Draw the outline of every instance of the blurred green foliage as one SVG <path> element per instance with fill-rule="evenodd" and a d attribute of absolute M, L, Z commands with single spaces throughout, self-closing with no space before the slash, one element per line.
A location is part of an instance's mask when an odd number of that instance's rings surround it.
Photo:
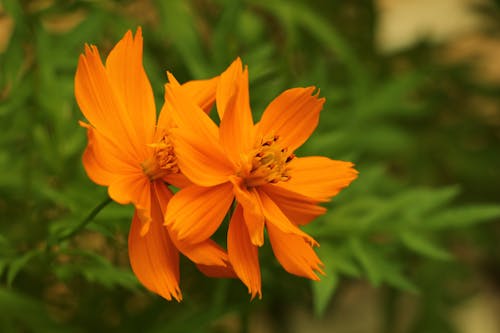
<path fill-rule="evenodd" d="M 197 0 L 193 1 L 32 1 L 2 0 L 2 18 L 12 21 L 12 33 L 0 58 L 0 259 L 0 332 L 235 332 L 247 332 L 250 318 L 257 312 L 270 312 L 277 330 L 287 332 L 287 307 L 294 303 L 314 310 L 317 315 L 325 313 L 339 288 L 364 279 L 386 291 L 385 326 L 387 332 L 397 319 L 394 301 L 398 293 L 413 293 L 422 301 L 407 332 L 453 332 L 445 311 L 468 293 L 449 287 L 480 272 L 499 277 L 500 260 L 498 251 L 500 207 L 498 199 L 500 161 L 498 123 L 489 123 L 471 108 L 470 99 L 479 96 L 499 105 L 498 86 L 480 84 L 472 80 L 466 66 L 448 65 L 433 58 L 433 46 L 424 43 L 391 56 L 378 54 L 373 41 L 376 14 L 371 1 L 342 2 Z M 256 120 L 265 106 L 282 91 L 293 86 L 316 85 L 327 100 L 318 130 L 298 153 L 323 155 L 356 162 L 361 177 L 331 202 L 328 213 L 306 228 L 322 244 L 318 251 L 326 266 L 327 277 L 313 284 L 283 272 L 266 246 L 260 251 L 264 299 L 251 302 L 242 283 L 235 280 L 211 280 L 201 275 L 187 260 L 182 262 L 182 287 L 185 301 L 171 304 L 141 288 L 128 266 L 126 238 L 133 208 L 111 203 L 85 229 L 59 242 L 60 236 L 70 234 L 95 206 L 106 198 L 105 189 L 94 184 L 85 176 L 80 159 L 87 140 L 77 121 L 82 119 L 73 95 L 73 80 L 78 57 L 85 43 L 97 44 L 104 56 L 128 28 L 134 30 L 139 25 L 143 26 L 145 63 L 160 108 L 166 69 L 172 71 L 180 81 L 209 77 L 219 73 L 238 55 L 250 68 L 250 92 Z M 237 316 L 239 325 L 232 330 L 220 323 L 228 316 Z M 471 251 L 480 255 L 472 264 L 462 253 Z"/>

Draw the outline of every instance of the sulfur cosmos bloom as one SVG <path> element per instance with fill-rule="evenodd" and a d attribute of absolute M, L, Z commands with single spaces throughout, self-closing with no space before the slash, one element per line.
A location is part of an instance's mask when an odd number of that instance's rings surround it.
<path fill-rule="evenodd" d="M 154 98 L 151 86 L 142 64 L 142 33 L 140 27 L 134 37 L 129 30 L 111 51 L 104 66 L 96 46 L 85 46 L 85 53 L 80 56 L 75 78 L 75 93 L 78 104 L 88 123 L 80 122 L 88 131 L 88 144 L 83 156 L 84 167 L 89 177 L 96 183 L 108 187 L 109 197 L 121 204 L 131 203 L 136 207 L 129 233 L 128 243 L 130 264 L 137 277 L 145 287 L 169 300 L 182 298 L 179 286 L 179 250 L 195 262 L 202 271 L 209 275 L 230 275 L 231 270 L 226 253 L 209 238 L 195 244 L 187 244 L 174 238 L 163 223 L 166 206 L 173 195 L 168 186 L 173 185 L 181 189 L 191 183 L 180 171 L 170 137 L 170 131 L 175 126 L 168 112 L 163 107 L 157 120 Z M 209 80 L 191 81 L 178 87 L 196 106 L 197 110 L 210 109 L 214 101 L 218 77 Z"/>
<path fill-rule="evenodd" d="M 265 110 L 260 121 L 254 125 L 249 102 L 248 71 L 238 58 L 220 77 L 216 93 L 216 106 L 220 121 L 219 127 L 194 103 L 170 73 L 166 91 L 166 104 L 178 126 L 172 133 L 178 164 L 183 173 L 193 184 L 182 189 L 170 201 L 166 212 L 165 223 L 179 240 L 192 244 L 200 243 L 210 238 L 218 228 L 232 204 L 236 202 L 227 232 L 227 247 L 229 259 L 237 275 L 247 287 L 252 298 L 261 294 L 261 282 L 258 249 L 264 242 L 264 230 L 266 230 L 274 255 L 285 270 L 293 274 L 315 280 L 319 279 L 317 273 L 322 273 L 322 263 L 313 250 L 317 242 L 299 228 L 325 212 L 325 208 L 318 204 L 329 200 L 356 178 L 357 172 L 351 163 L 318 156 L 306 157 L 297 157 L 294 153 L 309 137 L 317 126 L 320 112 L 325 100 L 314 93 L 315 87 L 289 89 L 273 100 Z"/>

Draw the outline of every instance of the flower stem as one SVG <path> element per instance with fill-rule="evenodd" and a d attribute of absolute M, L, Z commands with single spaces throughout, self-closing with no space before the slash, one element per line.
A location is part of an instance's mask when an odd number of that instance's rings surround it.
<path fill-rule="evenodd" d="M 108 195 L 104 201 L 103 201 L 90 212 L 85 219 L 84 219 L 78 224 L 69 232 L 63 235 L 56 238 L 56 243 L 58 243 L 67 239 L 71 238 L 82 230 L 88 224 L 95 218 L 100 211 L 110 203 L 112 202 L 112 200 Z"/>

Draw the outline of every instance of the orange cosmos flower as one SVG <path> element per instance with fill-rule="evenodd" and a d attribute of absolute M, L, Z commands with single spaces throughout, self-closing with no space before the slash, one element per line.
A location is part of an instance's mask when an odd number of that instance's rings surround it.
<path fill-rule="evenodd" d="M 80 56 L 75 79 L 75 93 L 78 105 L 90 124 L 81 123 L 88 131 L 88 145 L 83 156 L 83 163 L 88 176 L 96 183 L 108 187 L 109 197 L 121 204 L 133 203 L 136 209 L 130 229 L 128 242 L 131 267 L 138 278 L 145 287 L 169 300 L 173 297 L 178 300 L 182 298 L 179 288 L 179 250 L 197 263 L 200 269 L 210 275 L 230 275 L 231 271 L 226 252 L 208 238 L 197 244 L 187 244 L 174 238 L 163 224 L 165 209 L 172 195 L 168 183 L 181 188 L 191 183 L 180 173 L 170 136 L 170 132 L 174 124 L 169 113 L 162 109 L 157 122 L 154 98 L 150 83 L 142 66 L 142 33 L 139 27 L 134 38 L 129 30 L 110 53 L 104 67 L 96 47 L 85 45 L 85 54 Z M 178 87 L 198 108 L 209 110 L 213 104 L 218 77 L 210 80 L 192 81 Z"/>
<path fill-rule="evenodd" d="M 216 231 L 234 199 L 237 204 L 229 226 L 227 241 L 229 259 L 237 275 L 247 287 L 252 297 L 261 296 L 261 283 L 257 249 L 264 244 L 264 227 L 268 234 L 274 254 L 284 269 L 293 274 L 317 280 L 316 272 L 322 273 L 322 263 L 311 248 L 318 243 L 299 228 L 325 212 L 325 208 L 318 205 L 329 200 L 358 176 L 351 162 L 336 161 L 325 157 L 296 157 L 293 152 L 305 142 L 317 126 L 324 99 L 314 94 L 315 87 L 290 89 L 282 93 L 265 109 L 261 121 L 254 125 L 249 104 L 248 73 L 238 58 L 220 77 L 216 95 L 216 106 L 221 121 L 219 129 L 201 109 L 192 102 L 171 74 L 166 89 L 166 103 L 179 127 L 173 131 L 173 136 L 178 164 L 183 172 L 193 183 L 176 194 L 168 205 L 165 222 L 178 238 L 189 243 L 197 243 L 206 240 Z"/>

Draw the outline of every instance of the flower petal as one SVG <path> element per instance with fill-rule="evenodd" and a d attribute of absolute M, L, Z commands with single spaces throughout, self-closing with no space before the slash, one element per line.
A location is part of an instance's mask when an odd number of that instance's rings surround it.
<path fill-rule="evenodd" d="M 170 184 L 180 189 L 186 187 L 193 184 L 192 183 L 187 177 L 181 173 L 171 173 L 163 177 L 163 180 L 169 184 Z"/>
<path fill-rule="evenodd" d="M 224 114 L 229 103 L 235 94 L 238 90 L 239 86 L 234 83 L 239 83 L 243 71 L 242 68 L 242 63 L 239 57 L 221 74 L 220 79 L 216 93 L 216 99 L 217 111 L 219 115 L 219 119 L 224 119 Z M 248 83 L 247 86 L 248 89 Z"/>
<path fill-rule="evenodd" d="M 118 177 L 108 186 L 108 194 L 113 200 L 121 204 L 127 204 L 131 203 L 135 206 L 137 215 L 138 215 L 142 223 L 142 227 L 141 234 L 143 235 L 148 232 L 152 220 L 151 213 L 151 182 L 141 173 L 132 174 Z"/>
<path fill-rule="evenodd" d="M 197 265 L 200 270 L 210 276 L 210 274 L 217 275 L 221 275 L 218 277 L 234 277 L 235 275 L 230 263 L 227 253 L 217 244 L 213 240 L 209 239 L 196 244 L 190 244 L 184 241 L 180 241 L 175 234 L 170 232 L 169 235 L 175 247 Z M 160 181 L 156 181 L 154 186 L 156 195 L 160 204 L 163 216 L 166 215 L 168 203 L 172 196 L 170 191 L 165 184 Z"/>
<path fill-rule="evenodd" d="M 247 67 L 242 71 L 240 58 L 238 58 L 221 76 L 217 92 L 217 108 L 222 115 L 219 133 L 221 143 L 224 147 L 225 151 L 233 162 L 237 167 L 241 159 L 241 154 L 247 152 L 252 149 L 253 141 L 253 123 L 249 100 L 248 81 L 248 72 Z"/>
<path fill-rule="evenodd" d="M 197 268 L 205 275 L 209 277 L 218 278 L 236 278 L 237 276 L 234 271 L 234 270 L 230 264 L 227 265 L 230 265 L 225 267 L 219 266 L 209 266 L 198 264 L 197 263 Z"/>
<path fill-rule="evenodd" d="M 341 189 L 345 188 L 357 177 L 358 173 L 353 167 L 353 163 L 335 160 L 332 160 L 326 157 L 314 156 L 309 157 L 295 158 L 289 163 L 291 179 L 285 182 L 275 185 L 304 195 L 319 201 L 328 201 L 332 197 L 339 193 Z"/>
<path fill-rule="evenodd" d="M 297 235 L 284 232 L 270 222 L 267 226 L 268 233 L 271 245 L 275 256 L 285 270 L 292 274 L 308 278 L 314 280 L 319 280 L 319 278 L 314 271 L 325 274 L 321 268 L 323 264 L 317 256 L 310 244 L 305 241 L 304 238 Z"/>
<path fill-rule="evenodd" d="M 219 76 L 210 79 L 202 80 L 195 80 L 189 81 L 181 85 L 182 90 L 191 97 L 194 103 L 200 107 L 205 113 L 209 113 L 215 101 L 217 87 L 219 80 Z"/>
<path fill-rule="evenodd" d="M 121 204 L 127 204 L 136 202 L 142 194 L 144 188 L 150 189 L 150 183 L 146 176 L 139 171 L 137 173 L 127 174 L 117 178 L 109 187 L 108 191 L 111 198 L 115 201 Z"/>
<path fill-rule="evenodd" d="M 261 289 L 261 278 L 258 254 L 258 248 L 251 242 L 249 233 L 244 220 L 242 206 L 238 205 L 235 210 L 229 225 L 227 242 L 229 259 L 237 275 L 240 279 L 247 287 L 252 299 L 258 294 L 260 299 L 262 298 Z"/>
<path fill-rule="evenodd" d="M 261 186 L 259 190 L 264 191 L 274 202 L 293 224 L 299 225 L 303 225 L 307 224 L 319 216 L 324 214 L 326 212 L 326 208 L 318 205 L 318 202 L 298 193 L 290 191 L 284 188 L 270 184 Z"/>
<path fill-rule="evenodd" d="M 229 178 L 233 184 L 233 190 L 238 202 L 243 208 L 244 219 L 247 226 L 252 243 L 257 246 L 262 246 L 264 242 L 264 224 L 265 220 L 259 195 L 255 188 L 248 189 L 243 184 L 243 180 L 239 177 L 233 176 Z"/>
<path fill-rule="evenodd" d="M 194 183 L 200 186 L 214 186 L 228 181 L 228 177 L 235 172 L 232 166 L 225 156 L 223 151 L 218 144 L 211 146 L 205 142 L 200 141 L 200 138 L 197 138 L 195 133 L 173 129 L 172 134 L 178 165 L 185 176 Z"/>
<path fill-rule="evenodd" d="M 75 97 L 82 112 L 90 123 L 102 134 L 117 145 L 121 145 L 132 155 L 134 160 L 142 161 L 144 158 L 144 147 L 139 145 L 134 126 L 126 111 L 124 103 L 117 94 L 108 77 L 108 75 L 101 61 L 97 48 L 93 46 L 86 45 L 85 50 L 85 55 L 80 56 L 75 77 Z"/>
<path fill-rule="evenodd" d="M 167 229 L 163 226 L 161 213 L 157 202 L 153 202 L 153 217 L 150 229 L 145 235 L 141 236 L 142 223 L 137 214 L 134 214 L 128 240 L 129 248 L 129 257 L 131 266 L 135 274 L 141 283 L 148 289 L 160 295 L 168 300 L 174 299 L 181 301 L 182 297 L 179 287 L 179 256 L 168 235 Z"/>
<path fill-rule="evenodd" d="M 285 91 L 272 101 L 265 110 L 258 125 L 260 136 L 267 137 L 275 135 L 279 135 L 280 145 L 284 148 L 288 148 L 291 153 L 307 140 L 317 126 L 319 119 L 319 114 L 325 101 L 325 98 L 318 98 L 318 94 L 312 95 L 316 87 L 309 87 L 307 88 L 294 88 Z"/>
<path fill-rule="evenodd" d="M 110 53 L 106 61 L 106 71 L 108 75 L 110 83 L 113 87 L 116 95 L 123 103 L 124 109 L 132 124 L 135 131 L 138 143 L 144 146 L 152 142 L 156 123 L 156 112 L 153 92 L 148 78 L 143 67 L 143 46 L 142 31 L 139 26 L 134 39 L 130 30 L 125 35 L 121 41 L 120 40 Z"/>
<path fill-rule="evenodd" d="M 209 117 L 194 101 L 192 97 L 177 81 L 171 73 L 167 72 L 167 74 L 169 81 L 165 86 L 165 102 L 170 108 L 173 119 L 176 125 L 182 129 L 194 132 L 205 140 L 209 140 L 209 142 L 218 141 L 218 130 L 216 125 Z"/>
<path fill-rule="evenodd" d="M 219 143 L 218 132 L 217 126 L 213 122 L 192 100 L 184 91 L 172 75 L 168 73 L 170 82 L 166 85 L 165 102 L 165 112 L 170 112 L 174 122 L 178 127 L 172 130 L 172 136 L 174 143 L 178 164 L 182 171 L 192 182 L 201 186 L 210 186 L 222 183 L 227 180 L 227 176 L 233 172 L 232 167 Z"/>
<path fill-rule="evenodd" d="M 301 230 L 294 224 L 287 217 L 265 191 L 259 189 L 259 194 L 261 201 L 263 210 L 266 220 L 266 226 L 272 225 L 279 229 L 282 233 L 293 234 L 301 237 L 305 240 L 312 245 L 318 245 L 318 243 L 310 236 Z"/>
<path fill-rule="evenodd" d="M 99 159 L 97 159 L 93 147 L 90 143 L 91 139 L 88 133 L 88 139 L 89 143 L 86 148 L 82 157 L 82 161 L 86 172 L 89 178 L 95 183 L 104 186 L 108 186 L 113 180 L 116 176 L 107 168 L 100 163 Z"/>
<path fill-rule="evenodd" d="M 178 192 L 169 202 L 165 218 L 165 223 L 179 241 L 184 241 L 190 244 L 195 244 L 206 240 L 217 230 L 228 210 L 233 200 L 232 186 L 229 182 L 212 187 L 202 187 L 194 185 L 185 188 Z"/>
<path fill-rule="evenodd" d="M 215 100 L 215 95 L 217 86 L 219 79 L 219 75 L 213 78 L 205 80 L 197 80 L 189 81 L 181 85 L 180 87 L 184 94 L 190 97 L 192 101 L 206 113 L 209 113 Z M 162 108 L 158 119 L 157 126 L 160 129 L 171 129 L 174 125 L 171 113 L 171 104 L 165 103 Z M 165 93 L 165 101 L 167 97 Z"/>
<path fill-rule="evenodd" d="M 107 186 L 118 176 L 133 173 L 139 169 L 139 165 L 129 158 L 127 156 L 123 150 L 98 132 L 94 128 L 87 124 L 80 122 L 80 126 L 87 128 L 87 133 L 88 143 L 82 158 L 83 164 L 89 178 L 97 184 Z"/>
<path fill-rule="evenodd" d="M 178 250 L 196 264 L 199 270 L 209 277 L 236 277 L 236 275 L 231 264 L 227 253 L 216 243 L 213 240 L 209 239 L 196 244 L 189 244 L 186 242 L 177 240 L 174 233 L 172 239 Z"/>
<path fill-rule="evenodd" d="M 177 239 L 174 232 L 172 234 L 172 240 L 177 248 L 187 257 L 193 262 L 197 264 L 208 266 L 219 267 L 228 267 L 229 260 L 226 252 L 216 243 L 212 240 L 208 239 L 199 243 L 193 244 Z"/>

